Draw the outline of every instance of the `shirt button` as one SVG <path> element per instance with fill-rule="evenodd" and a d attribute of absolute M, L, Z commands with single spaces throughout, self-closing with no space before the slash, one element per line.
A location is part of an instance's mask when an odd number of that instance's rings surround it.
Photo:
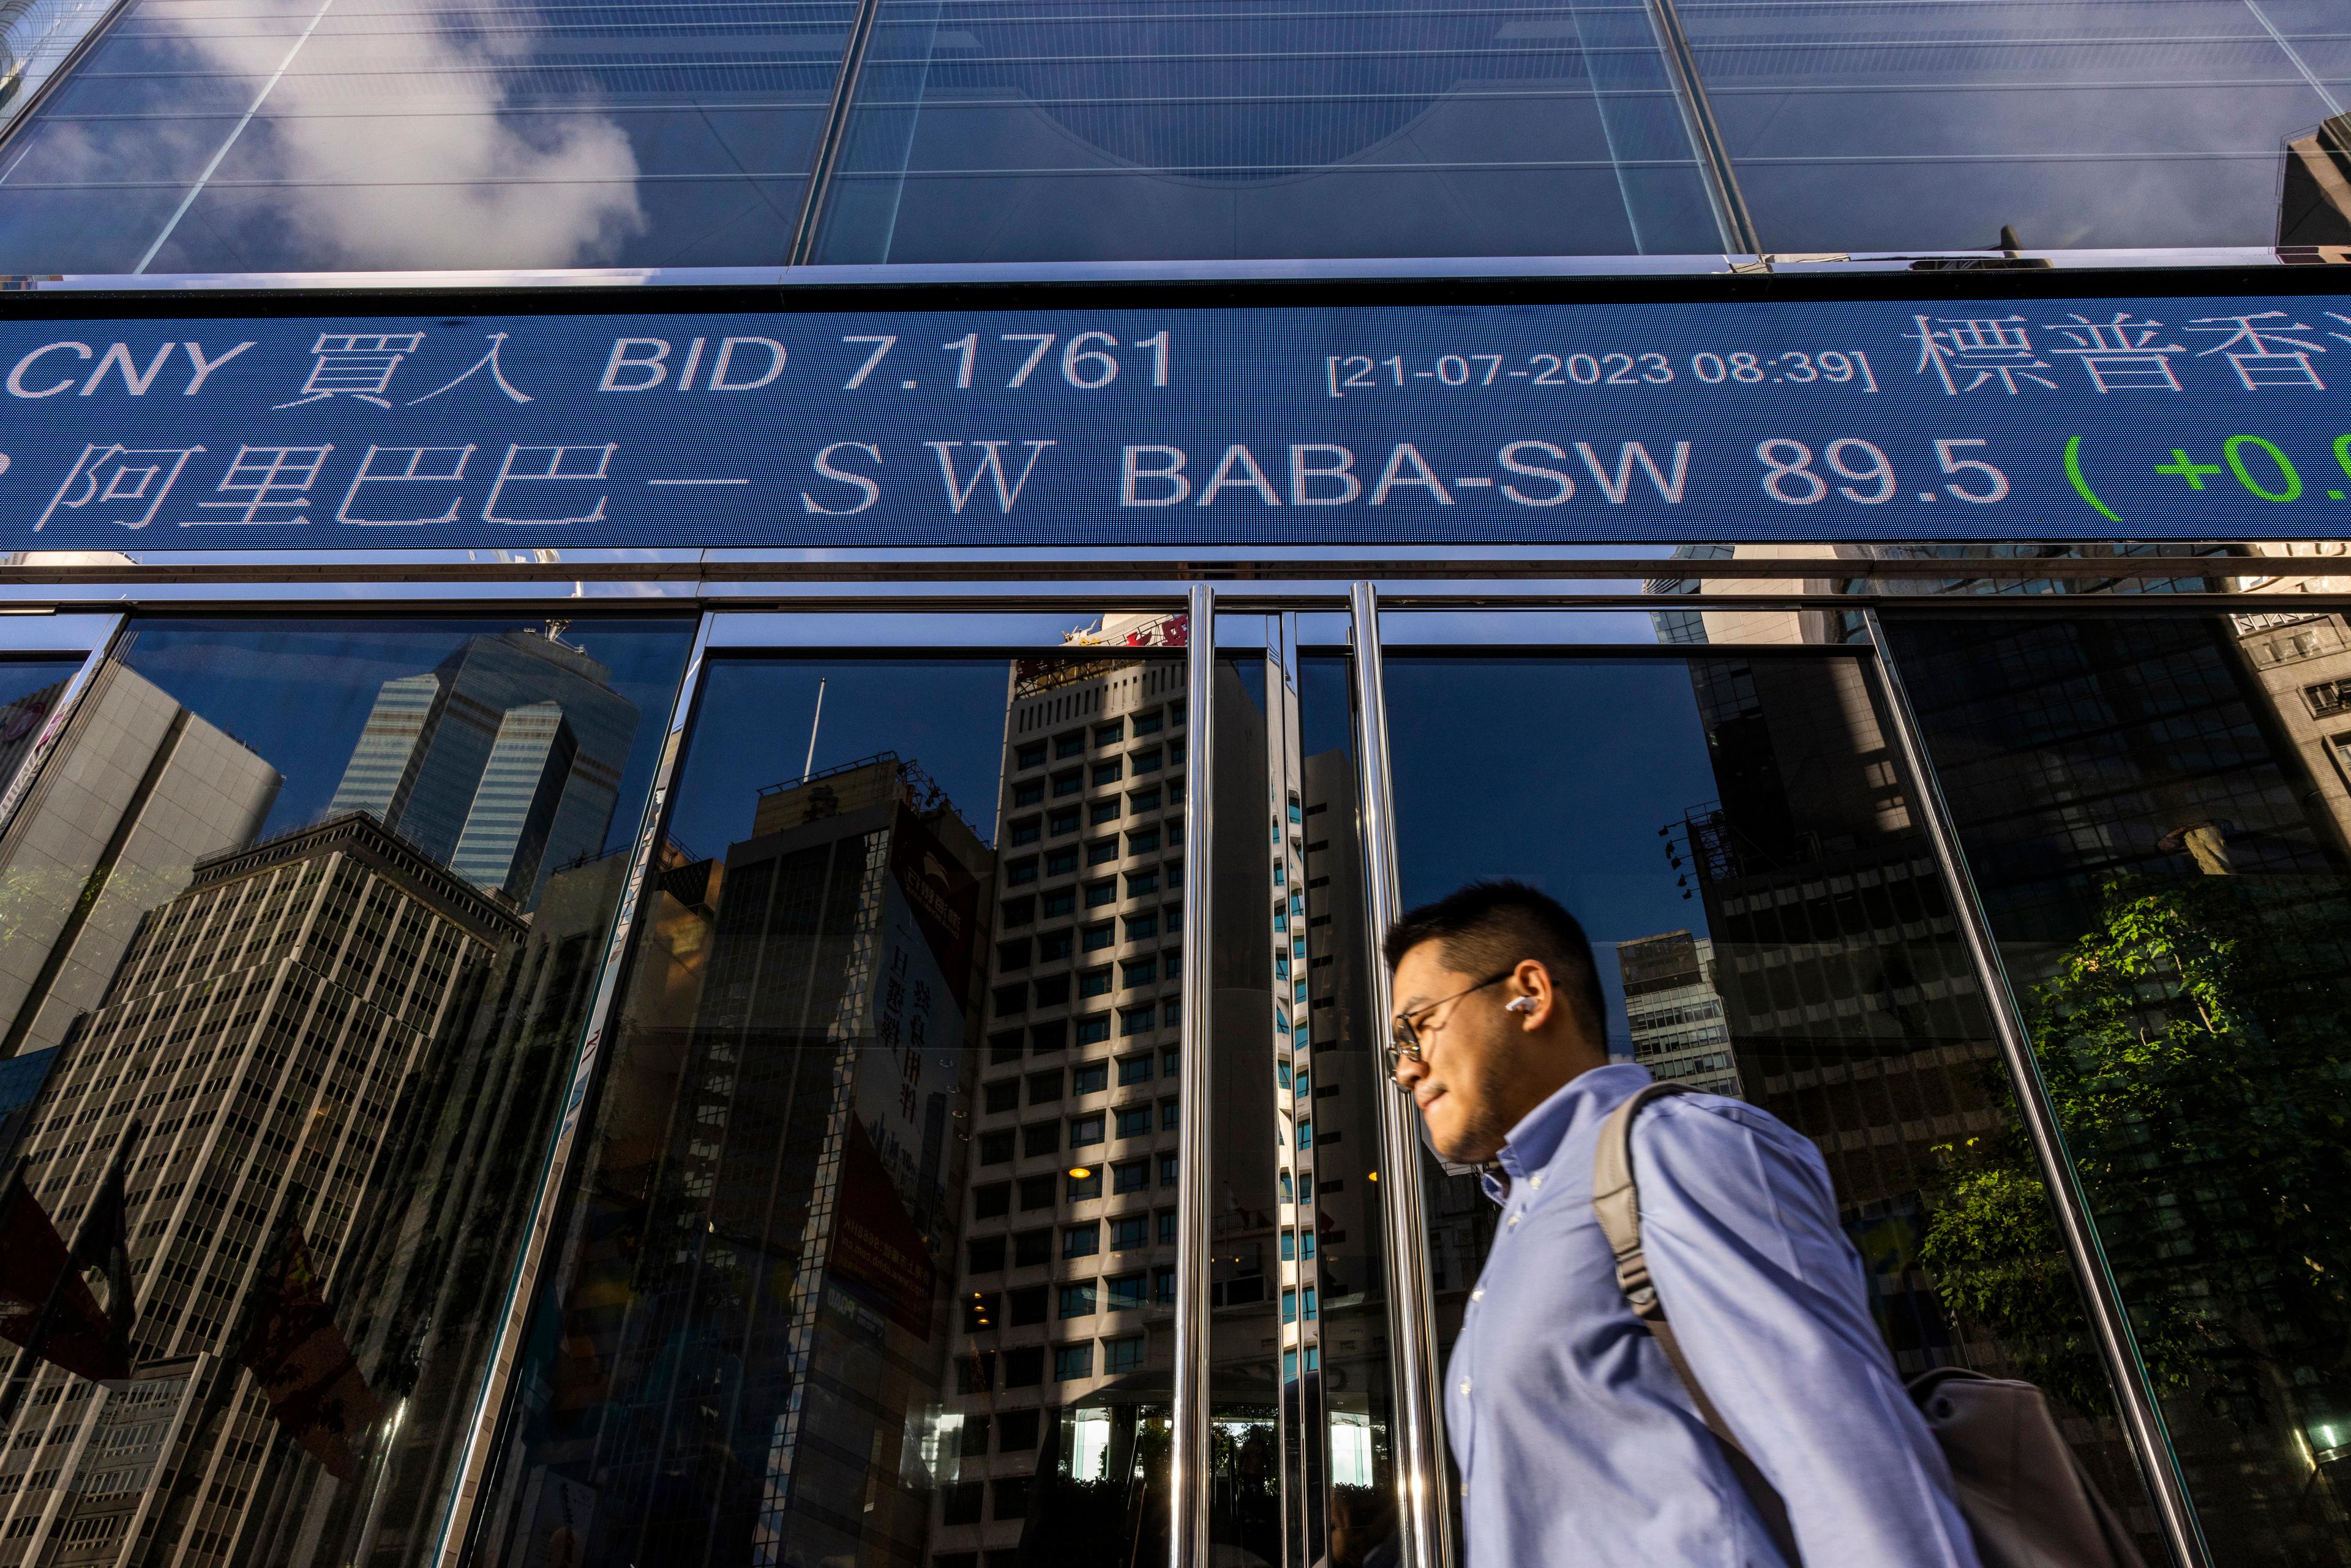
<path fill-rule="evenodd" d="M 1473 1289 L 1470 1299 L 1473 1302 L 1481 1301 L 1484 1294 L 1483 1287 Z"/>
<path fill-rule="evenodd" d="M 1543 1175 L 1538 1174 L 1531 1177 L 1531 1186 L 1539 1189 L 1543 1184 Z"/>
<path fill-rule="evenodd" d="M 1508 1223 L 1510 1227 L 1514 1228 L 1520 1223 L 1521 1214 L 1513 1212 L 1509 1218 Z"/>
<path fill-rule="evenodd" d="M 1465 1379 L 1460 1385 L 1460 1392 L 1463 1396 L 1468 1397 L 1471 1391 L 1472 1384 L 1470 1380 Z"/>

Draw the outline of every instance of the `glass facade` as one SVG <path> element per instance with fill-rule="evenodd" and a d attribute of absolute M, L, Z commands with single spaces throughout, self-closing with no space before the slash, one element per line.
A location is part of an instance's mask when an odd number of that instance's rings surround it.
<path fill-rule="evenodd" d="M 2010 618 L 1889 618 L 1949 798 L 2136 1337 L 2219 1563 L 2351 1561 L 2333 1452 L 2350 1431 L 2336 1357 L 2344 1229 L 2325 1192 L 2346 1152 L 2334 1134 L 2344 1072 L 2337 1017 L 2351 968 L 2343 921 L 2347 790 L 2336 684 L 2349 647 L 2339 614 L 2267 612 L 2027 624 Z M 2048 1334 L 2045 1307 L 2004 1284 L 2018 1240 L 1981 1225 L 2023 1162 L 2013 1140 L 1976 1145 L 1955 1162 L 1957 1200 L 1941 1249 L 1954 1268 L 1978 1280 L 1982 1321 L 1999 1331 Z M 2089 1376 L 2087 1345 L 2071 1328 L 2042 1341 L 2042 1378 L 2063 1386 Z"/>
<path fill-rule="evenodd" d="M 1493 1239 L 1478 1171 L 1448 1166 L 1383 1069 L 1383 927 L 1476 877 L 1508 875 L 1557 895 L 1587 925 L 1610 1048 L 1660 1078 L 1761 1106 L 1811 1139 L 1867 1270 L 1876 1324 L 1904 1376 L 1955 1366 L 2034 1384 L 2150 1565 L 2351 1568 L 2351 575 L 2318 535 L 2351 440 L 2260 423 L 2341 395 L 2316 313 L 2189 351 L 2165 327 L 2004 315 L 2013 274 L 2071 267 L 2089 296 L 2220 293 L 2312 310 L 2351 257 L 2351 31 L 2321 0 L 728 0 L 725 5 L 465 6 L 450 0 L 39 0 L 0 11 L 0 333 L 83 321 L 11 350 L 0 494 L 29 497 L 0 560 L 0 1568 L 1459 1568 L 1458 1478 L 1434 1383 Z M 1652 298 L 1959 301 L 1905 345 L 1301 355 L 1293 430 L 1186 436 L 1231 411 L 1170 368 L 1171 330 L 1044 332 L 1013 314 L 1112 298 L 1104 279 L 1243 333 L 1342 275 L 1392 279 L 1330 294 L 1448 319 L 1449 307 Z M 2168 447 L 2211 537 L 2172 545 L 1979 537 L 2010 526 L 1977 507 L 2042 504 L 1976 411 L 2095 408 L 2094 477 L 2185 389 L 2168 354 L 2250 411 L 2218 453 Z M 721 464 L 735 402 L 789 374 L 840 392 L 790 487 Z M 161 507 L 185 466 L 191 517 L 386 528 L 340 556 L 210 553 Z M 476 316 L 643 312 L 580 361 L 499 357 Z M 574 547 L 641 487 L 711 537 L 817 541 L 734 550 Z M 1614 430 L 1615 413 L 1677 377 L 1786 424 L 1729 438 L 1704 408 L 1686 433 Z M 1498 462 L 1453 473 L 1438 438 L 1470 398 L 1534 411 Z M 946 519 L 918 541 L 853 549 L 827 528 L 941 483 Z M 305 381 L 240 397 L 282 369 L 238 311 L 328 325 Z M 849 284 L 914 325 L 825 339 Z M 483 525 L 480 549 L 404 550 L 403 526 Z M 646 437 L 676 410 L 704 444 L 670 469 Z M 1677 538 L 1736 468 L 1749 511 Z M 1114 432 L 1093 490 L 1055 467 Z M 259 303 L 181 308 L 182 289 L 253 287 Z M 2126 526 L 2064 447 L 2068 496 Z M 136 419 L 166 405 L 190 431 L 150 448 Z M 1876 413 L 1951 412 L 1897 444 Z"/>
<path fill-rule="evenodd" d="M 2146 1557 L 2258 1568 L 2345 1561 L 2351 1407 L 2337 1372 L 2341 1011 L 2351 800 L 2351 620 L 2322 604 L 2334 582 L 2210 551 L 2013 601 L 1988 576 L 1887 579 L 1827 606 L 1753 579 L 1651 578 L 1637 608 L 1339 608 L 1317 587 L 1196 620 L 1198 605 L 1008 612 L 450 617 L 132 613 L 78 655 L 24 635 L 4 658 L 0 1135 L 61 1237 L 122 1220 L 130 1296 L 96 1269 L 9 1399 L 0 1465 L 0 1563 L 781 1563 L 855 1558 L 959 1568 L 1084 1558 L 1366 1564 L 1447 1534 L 1457 1487 L 1415 1375 L 1447 1350 L 1495 1224 L 1473 1173 L 1446 1167 L 1381 1083 L 1379 921 L 1477 875 L 1521 875 L 1560 896 L 1591 931 L 1614 1057 L 1771 1111 L 1822 1150 L 1896 1365 L 2032 1380 Z"/>
<path fill-rule="evenodd" d="M 2004 227 L 2034 249 L 2321 245 L 2351 242 L 2351 47 L 2325 0 L 2105 0 L 1754 5 L 1712 0 L 1553 0 L 1521 7 L 1174 4 L 1107 10 L 1070 0 L 749 0 L 720 6 L 469 7 L 398 0 L 134 0 L 112 9 L 44 0 L 0 29 L 13 67 L 0 110 L 0 268 L 16 273 L 176 274 L 475 268 L 765 267 L 800 264 L 1210 261 L 1999 250 Z"/>
<path fill-rule="evenodd" d="M 9 1076 L 20 1080 L 10 1137 L 29 1192 L 68 1236 L 119 1196 L 134 1295 L 106 1302 L 129 1339 L 112 1356 L 93 1343 L 11 1389 L 13 1438 L 0 1468 L 0 1552 L 9 1561 L 117 1562 L 171 1548 L 187 1561 L 371 1561 L 427 1531 L 451 1484 L 487 1359 L 484 1336 L 524 1249 L 527 1212 L 511 1199 L 536 1184 L 685 656 L 694 624 L 674 618 L 556 622 L 145 620 L 127 629 L 78 694 L 66 737 L 17 800 L 1 841 Z M 513 811 L 496 744 L 522 716 L 549 736 L 523 832 L 493 836 L 465 825 Z M 378 780 L 437 807 L 386 809 Z"/>

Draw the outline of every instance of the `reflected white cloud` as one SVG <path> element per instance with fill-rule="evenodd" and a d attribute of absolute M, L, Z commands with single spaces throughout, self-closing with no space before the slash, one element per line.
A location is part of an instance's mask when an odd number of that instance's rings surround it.
<path fill-rule="evenodd" d="M 648 224 L 637 193 L 638 160 L 626 134 L 613 120 L 587 107 L 556 116 L 514 111 L 515 54 L 528 43 L 506 31 L 504 50 L 453 36 L 442 17 L 426 12 L 339 16 L 331 0 L 319 30 L 303 43 L 246 134 L 253 145 L 223 162 L 221 173 L 236 182 L 283 183 L 277 217 L 299 232 L 329 265 L 389 267 L 594 265 L 609 260 Z"/>
<path fill-rule="evenodd" d="M 609 261 L 649 224 L 638 193 L 639 158 L 614 119 L 574 99 L 559 113 L 538 113 L 518 87 L 528 33 L 459 37 L 449 16 L 329 1 L 256 18 L 204 10 L 146 12 L 157 43 L 236 90 L 241 118 L 213 121 L 203 187 L 157 248 L 154 270 L 234 265 L 246 242 L 266 235 L 266 247 L 296 267 L 416 267 L 594 265 Z"/>

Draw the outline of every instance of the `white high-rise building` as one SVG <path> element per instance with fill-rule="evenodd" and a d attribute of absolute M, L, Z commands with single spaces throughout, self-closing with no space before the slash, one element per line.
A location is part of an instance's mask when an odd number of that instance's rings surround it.
<path fill-rule="evenodd" d="M 1617 944 L 1617 953 L 1635 1058 L 1659 1082 L 1685 1082 L 1694 1090 L 1744 1098 L 1721 997 L 1715 988 L 1714 944 L 1683 930 Z"/>

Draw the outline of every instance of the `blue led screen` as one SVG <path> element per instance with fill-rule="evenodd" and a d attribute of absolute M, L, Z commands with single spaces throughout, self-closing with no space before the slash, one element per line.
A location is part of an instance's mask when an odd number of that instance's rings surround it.
<path fill-rule="evenodd" d="M 0 506 L 9 549 L 850 547 L 2337 537 L 2351 529 L 2351 301 L 2270 298 L 2043 299 L 924 310 L 24 321 L 0 327 Z"/>

